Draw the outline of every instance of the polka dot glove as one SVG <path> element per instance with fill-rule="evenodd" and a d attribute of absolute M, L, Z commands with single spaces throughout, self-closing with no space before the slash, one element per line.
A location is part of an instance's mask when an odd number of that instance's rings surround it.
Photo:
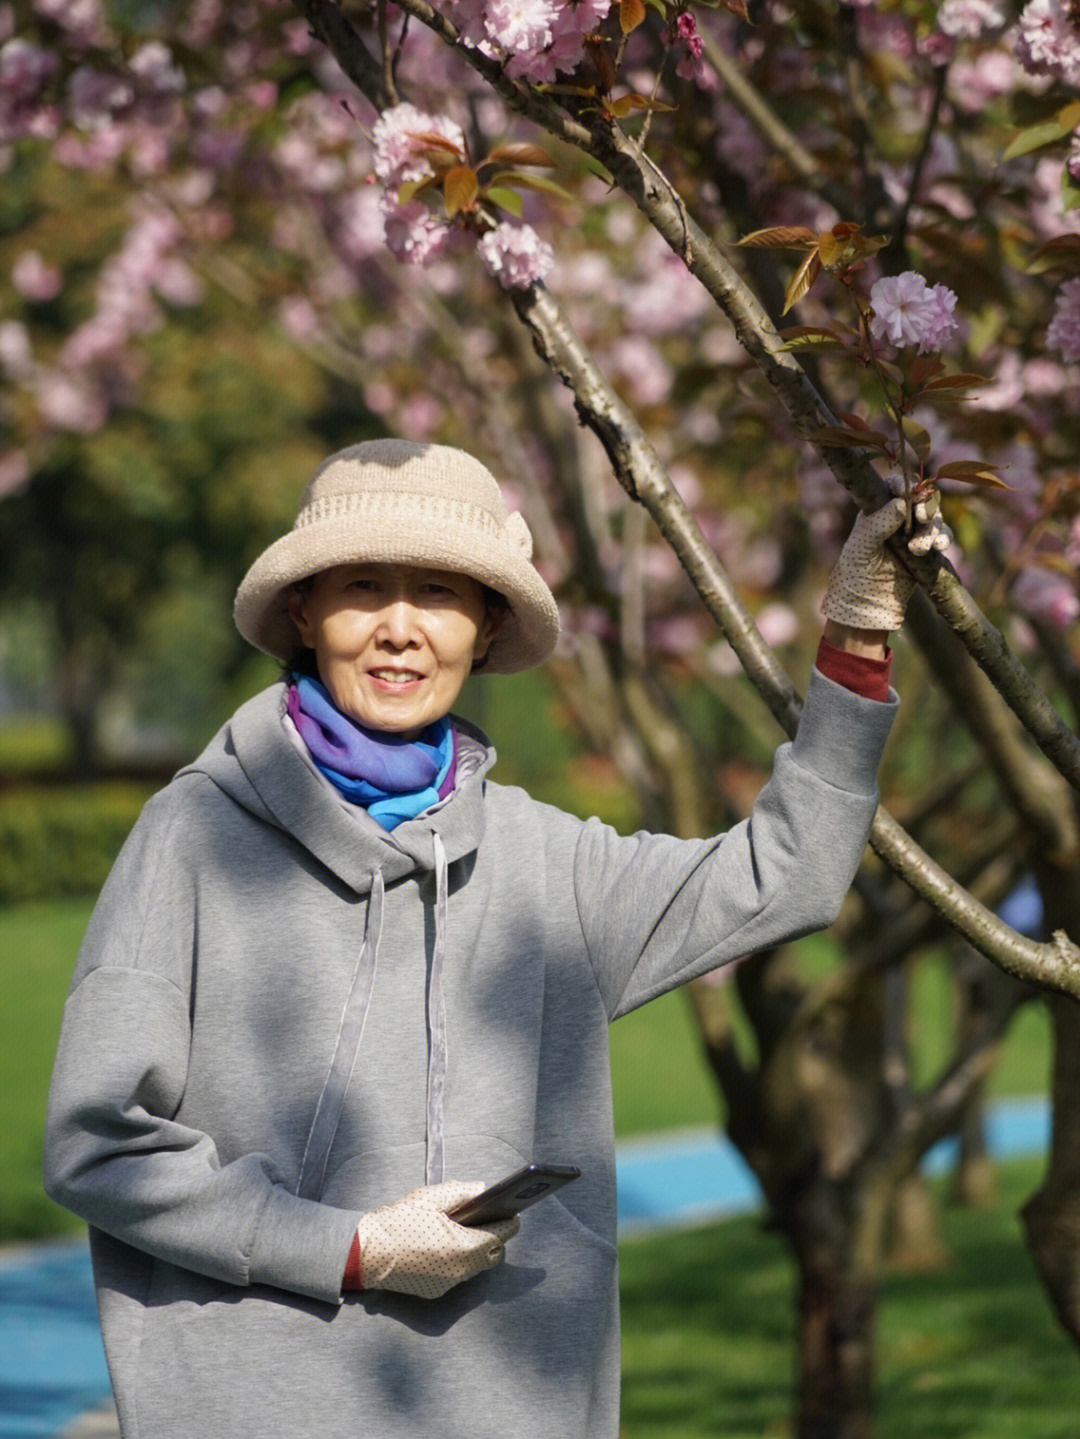
<path fill-rule="evenodd" d="M 823 613 L 833 621 L 855 628 L 888 631 L 899 630 L 915 582 L 884 543 L 903 526 L 906 511 L 902 477 L 893 475 L 887 482 L 898 496 L 870 515 L 861 512 L 834 568 L 822 606 Z M 907 547 L 913 555 L 924 555 L 933 550 L 944 551 L 952 542 L 952 533 L 940 518 L 940 497 L 935 490 L 928 499 L 917 502 L 914 509 L 914 525 Z"/>
<path fill-rule="evenodd" d="M 499 1263 L 503 1258 L 505 1242 L 516 1234 L 521 1224 L 518 1218 L 494 1222 L 484 1227 L 459 1225 L 447 1217 L 447 1211 L 484 1190 L 481 1183 L 447 1182 L 417 1189 L 398 1200 L 364 1215 L 356 1229 L 362 1253 L 363 1289 L 381 1288 L 429 1299 L 440 1298 L 453 1286 Z"/>

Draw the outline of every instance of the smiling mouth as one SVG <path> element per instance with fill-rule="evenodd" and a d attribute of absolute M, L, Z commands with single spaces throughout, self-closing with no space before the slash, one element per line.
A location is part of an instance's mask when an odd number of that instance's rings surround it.
<path fill-rule="evenodd" d="M 409 670 L 377 669 L 369 672 L 372 678 L 380 682 L 394 686 L 402 686 L 422 680 L 424 676 L 418 672 Z"/>

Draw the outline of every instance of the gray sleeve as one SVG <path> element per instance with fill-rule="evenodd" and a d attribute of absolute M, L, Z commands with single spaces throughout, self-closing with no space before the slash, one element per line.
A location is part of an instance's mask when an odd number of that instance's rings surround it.
<path fill-rule="evenodd" d="M 186 1086 L 190 1034 L 188 1001 L 183 977 L 190 969 L 190 902 L 185 902 L 183 871 L 171 842 L 168 803 L 161 798 L 148 807 L 117 861 L 92 918 L 66 1006 L 50 1094 L 45 1147 L 45 1188 L 52 1197 L 92 1225 L 156 1257 L 236 1285 L 264 1283 L 336 1303 L 358 1215 L 294 1197 L 268 1155 L 249 1154 L 222 1166 L 211 1137 L 175 1120 Z"/>
<path fill-rule="evenodd" d="M 593 968 L 610 1017 L 616 1018 L 673 987 L 734 959 L 829 925 L 837 915 L 864 850 L 878 801 L 876 772 L 898 702 L 894 693 L 884 705 L 858 696 L 813 671 L 796 740 L 777 749 L 772 777 L 761 791 L 749 818 L 721 836 L 699 842 L 646 834 L 623 837 L 593 819 L 582 828 L 575 855 L 574 880 L 579 916 Z"/>

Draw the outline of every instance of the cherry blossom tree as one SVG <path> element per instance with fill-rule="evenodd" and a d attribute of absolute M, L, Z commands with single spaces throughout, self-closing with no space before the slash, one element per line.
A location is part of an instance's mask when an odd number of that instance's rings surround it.
<path fill-rule="evenodd" d="M 876 506 L 897 474 L 912 503 L 939 493 L 959 544 L 949 555 L 903 556 L 916 578 L 906 670 L 933 738 L 904 743 L 890 787 L 904 814 L 878 813 L 869 862 L 838 932 L 845 958 L 822 983 L 798 974 L 787 954 L 748 957 L 730 985 L 697 985 L 692 997 L 735 1136 L 800 1267 L 799 1435 L 863 1436 L 871 1430 L 875 1290 L 897 1201 L 930 1144 L 957 1124 L 991 1064 L 1007 1020 L 1034 986 L 1047 994 L 1056 1033 L 1054 1138 L 1045 1183 L 1025 1211 L 1029 1243 L 1056 1313 L 1080 1341 L 1080 1264 L 1074 1242 L 1080 1162 L 1080 888 L 1077 884 L 1080 680 L 1075 651 L 1080 511 L 1075 418 L 1080 392 L 1080 12 L 1074 0 L 915 0 L 900 6 L 868 0 L 569 0 L 324 0 L 232 5 L 202 0 L 178 13 L 85 0 L 0 4 L 0 148 L 13 188 L 60 175 L 81 195 L 126 193 L 126 216 L 92 274 L 46 229 L 33 245 L 6 237 L 13 307 L 0 325 L 0 489 L 14 498 L 35 490 L 61 446 L 84 445 L 143 403 L 146 349 L 179 312 L 200 312 L 225 294 L 349 386 L 381 426 L 481 447 L 518 493 L 570 622 L 552 675 L 585 731 L 614 755 L 658 821 L 686 834 L 745 809 L 752 784 L 738 755 L 794 728 L 800 700 L 780 656 L 815 625 L 816 597 L 852 504 Z M 904 961 L 949 931 L 994 963 L 950 1064 L 930 1087 L 912 1085 L 903 1041 Z M 1038 879 L 1050 938 L 1020 935 L 993 908 L 1024 868 Z M 694 697 L 707 692 L 730 721 L 724 748 L 694 731 Z M 738 1051 L 732 1019 L 736 995 L 757 1040 L 753 1060 Z M 751 712 L 730 667 L 748 676 L 765 707 Z"/>

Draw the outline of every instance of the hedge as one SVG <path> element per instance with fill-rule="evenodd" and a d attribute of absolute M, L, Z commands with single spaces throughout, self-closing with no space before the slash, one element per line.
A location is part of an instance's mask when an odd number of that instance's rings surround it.
<path fill-rule="evenodd" d="M 19 785 L 0 792 L 0 905 L 94 893 L 101 887 L 123 842 L 153 789 L 145 785 L 122 780 L 70 785 Z"/>

